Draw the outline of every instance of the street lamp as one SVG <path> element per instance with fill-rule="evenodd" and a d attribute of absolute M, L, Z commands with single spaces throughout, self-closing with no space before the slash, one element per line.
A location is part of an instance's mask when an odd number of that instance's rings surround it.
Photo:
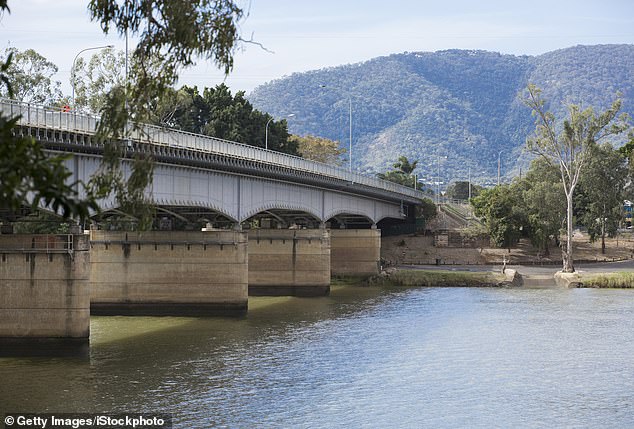
<path fill-rule="evenodd" d="M 500 183 L 500 174 L 501 160 L 500 156 L 501 156 L 502 151 L 499 151 L 498 156 L 498 165 L 497 184 L 499 187 Z"/>
<path fill-rule="evenodd" d="M 106 46 L 102 46 L 86 48 L 78 52 L 73 61 L 72 69 L 71 71 L 72 93 L 72 98 L 73 110 L 76 110 L 75 101 L 75 67 L 76 61 L 81 54 L 86 51 L 100 49 L 110 48 L 114 48 L 114 45 L 104 45 Z"/>
<path fill-rule="evenodd" d="M 270 123 L 274 118 L 275 117 L 271 117 L 267 122 L 265 128 L 265 149 L 269 150 L 268 149 L 268 128 Z M 288 115 L 287 114 L 287 118 L 290 118 L 295 116 L 296 115 L 292 113 Z"/>
<path fill-rule="evenodd" d="M 352 100 L 351 95 L 348 95 L 349 103 L 349 171 L 352 171 Z M 324 84 L 320 85 L 321 88 L 329 88 Z"/>

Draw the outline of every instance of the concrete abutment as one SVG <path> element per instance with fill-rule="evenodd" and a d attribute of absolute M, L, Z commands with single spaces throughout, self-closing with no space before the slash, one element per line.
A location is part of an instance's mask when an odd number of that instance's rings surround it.
<path fill-rule="evenodd" d="M 90 330 L 90 257 L 88 235 L 14 235 L 0 235 L 0 322 L 0 355 L 58 355 L 87 353 Z"/>
<path fill-rule="evenodd" d="M 379 274 L 380 270 L 381 231 L 378 229 L 331 229 L 331 271 L 333 276 L 370 276 Z"/>
<path fill-rule="evenodd" d="M 323 296 L 328 294 L 330 290 L 330 231 L 325 229 L 260 229 L 249 231 L 249 295 L 256 296 Z"/>
<path fill-rule="evenodd" d="M 248 270 L 247 237 L 245 232 L 229 230 L 222 231 L 188 232 L 167 231 L 127 232 L 91 231 L 91 312 L 97 315 L 116 315 L 237 316 L 245 315 L 248 307 Z"/>

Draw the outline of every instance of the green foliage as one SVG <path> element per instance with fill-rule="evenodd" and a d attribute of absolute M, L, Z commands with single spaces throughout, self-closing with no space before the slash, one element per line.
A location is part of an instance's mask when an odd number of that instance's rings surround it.
<path fill-rule="evenodd" d="M 59 217 L 43 211 L 37 211 L 13 223 L 14 233 L 23 234 L 68 234 L 70 230 L 70 224 Z"/>
<path fill-rule="evenodd" d="M 630 272 L 619 272 L 615 273 L 595 275 L 583 279 L 583 287 L 600 288 L 634 288 L 634 273 Z"/>
<path fill-rule="evenodd" d="M 381 179 L 390 181 L 405 186 L 414 188 L 416 181 L 416 177 L 412 174 L 418 164 L 417 160 L 410 162 L 406 156 L 400 156 L 397 162 L 392 165 L 393 170 L 382 173 L 378 173 L 377 176 Z"/>
<path fill-rule="evenodd" d="M 177 91 L 172 90 L 167 92 L 165 96 L 156 106 L 152 120 L 156 123 L 185 131 L 202 134 L 265 148 L 266 130 L 266 125 L 268 121 L 268 148 L 293 155 L 298 155 L 298 141 L 289 138 L 286 119 L 278 121 L 271 120 L 271 116 L 254 109 L 241 90 L 234 95 L 224 83 L 212 88 L 204 88 L 202 95 L 196 87 L 183 87 Z"/>
<path fill-rule="evenodd" d="M 550 244 L 558 242 L 560 233 L 565 223 L 566 202 L 559 173 L 553 166 L 542 159 L 537 159 L 532 162 L 529 170 L 524 178 L 513 184 L 521 194 L 520 202 L 527 217 L 527 233 L 533 245 L 537 247 L 547 257 L 550 253 Z"/>
<path fill-rule="evenodd" d="M 384 286 L 397 286 L 416 287 L 420 286 L 429 287 L 441 286 L 446 287 L 485 287 L 496 286 L 506 281 L 506 277 L 501 273 L 485 272 L 468 272 L 433 270 L 398 270 L 390 276 L 385 278 L 377 279 L 373 284 Z"/>
<path fill-rule="evenodd" d="M 450 184 L 447 188 L 446 192 L 446 196 L 450 199 L 465 200 L 469 200 L 469 188 L 471 185 L 471 198 L 478 196 L 484 188 L 482 186 L 476 185 L 467 181 L 457 181 Z"/>
<path fill-rule="evenodd" d="M 437 206 L 433 202 L 430 198 L 423 198 L 420 205 L 418 207 L 417 217 L 422 217 L 427 222 L 433 219 L 437 216 L 438 212 Z"/>
<path fill-rule="evenodd" d="M 71 83 L 75 89 L 75 104 L 74 108 L 82 110 L 87 110 L 95 114 L 102 110 L 106 106 L 107 94 L 115 87 L 123 87 L 125 84 L 125 55 L 123 51 L 116 51 L 113 49 L 104 49 L 91 56 L 90 61 L 86 63 L 83 58 L 78 58 L 75 63 L 75 67 L 71 72 Z"/>
<path fill-rule="evenodd" d="M 121 156 L 125 154 L 123 147 L 129 132 L 139 128 L 141 123 L 149 121 L 154 115 L 159 101 L 170 94 L 181 69 L 192 65 L 197 58 L 210 60 L 227 73 L 232 69 L 234 51 L 240 39 L 237 24 L 244 12 L 231 0 L 202 0 L 195 2 L 176 2 L 169 0 L 147 0 L 119 2 L 112 0 L 91 0 L 88 7 L 92 20 L 99 22 L 105 34 L 113 29 L 121 36 L 127 35 L 138 39 L 137 46 L 132 55 L 126 87 L 114 85 L 104 100 L 99 128 L 99 135 L 106 146 L 114 146 L 106 151 L 100 171 L 101 177 L 94 177 L 92 183 L 96 193 L 104 196 L 105 192 L 114 193 L 120 206 L 135 213 L 127 213 L 138 219 L 138 228 L 146 228 L 150 223 L 148 217 L 152 210 L 145 195 L 145 190 L 152 182 L 152 159 L 135 159 L 132 174 L 127 184 L 123 185 L 120 163 Z"/>
<path fill-rule="evenodd" d="M 509 247 L 518 241 L 522 233 L 523 228 L 526 224 L 526 214 L 523 209 L 521 202 L 521 196 L 516 186 L 508 185 L 503 185 L 490 189 L 483 190 L 479 196 L 471 199 L 471 203 L 474 209 L 474 213 L 477 217 L 481 218 L 489 233 L 492 245 L 502 247 L 502 246 Z"/>
<path fill-rule="evenodd" d="M 21 51 L 15 48 L 9 47 L 4 52 L 0 58 L 0 62 L 5 64 L 3 71 L 5 87 L 0 87 L 0 97 L 10 97 L 22 101 L 41 104 L 48 103 L 53 103 L 62 97 L 59 81 L 53 81 L 52 77 L 56 74 L 58 70 L 57 66 L 32 49 Z M 11 82 L 12 94 L 9 95 L 7 83 Z"/>
<path fill-rule="evenodd" d="M 568 114 L 560 127 L 554 113 L 546 109 L 546 104 L 542 95 L 542 91 L 533 84 L 528 85 L 524 98 L 524 102 L 532 111 L 535 121 L 535 133 L 527 139 L 527 149 L 543 159 L 548 163 L 559 170 L 567 205 L 566 212 L 566 242 L 562 255 L 564 272 L 574 272 L 572 235 L 574 226 L 573 219 L 573 204 L 575 189 L 579 182 L 582 173 L 589 163 L 596 145 L 600 140 L 620 134 L 629 128 L 628 122 L 629 118 L 627 114 L 617 116 L 621 108 L 621 98 L 616 98 L 608 109 L 598 114 L 590 107 L 582 109 L 579 105 L 568 104 Z"/>
<path fill-rule="evenodd" d="M 41 206 L 49 209 L 56 213 L 61 213 L 64 218 L 75 217 L 83 219 L 89 216 L 91 210 L 98 211 L 98 207 L 93 197 L 81 198 L 78 191 L 84 185 L 80 182 L 67 183 L 67 179 L 73 174 L 65 167 L 66 156 L 48 156 L 43 149 L 33 138 L 13 136 L 13 130 L 16 126 L 19 117 L 9 118 L 0 113 L 0 172 L 0 206 L 17 212 L 23 204 L 35 210 Z"/>
<path fill-rule="evenodd" d="M 300 155 L 304 158 L 315 161 L 337 166 L 342 165 L 342 155 L 346 153 L 347 149 L 339 147 L 339 142 L 320 137 L 310 135 L 306 136 L 302 136 L 292 135 L 290 138 L 291 141 L 296 143 Z"/>
<path fill-rule="evenodd" d="M 576 197 L 577 216 L 586 227 L 590 236 L 591 242 L 601 238 L 602 246 L 602 252 L 605 253 L 605 237 L 615 237 L 622 218 L 622 209 L 625 185 L 628 178 L 628 168 L 622 155 L 609 144 L 593 147 L 592 155 L 582 176 L 580 182 L 579 190 Z"/>
<path fill-rule="evenodd" d="M 66 183 L 72 173 L 65 167 L 66 156 L 49 156 L 33 138 L 13 135 L 20 116 L 9 118 L 0 112 L 0 207 L 17 213 L 25 205 L 36 211 L 39 207 L 47 207 L 55 213 L 61 213 L 63 217 L 84 219 L 88 217 L 91 211 L 98 211 L 98 206 L 93 196 L 80 197 L 79 191 L 83 189 L 83 182 Z M 2 87 L 10 97 L 14 94 L 13 81 L 16 75 L 13 71 L 12 62 L 15 52 L 11 52 L 0 66 L 0 80 Z M 5 2 L 0 4 L 0 10 L 9 10 Z"/>

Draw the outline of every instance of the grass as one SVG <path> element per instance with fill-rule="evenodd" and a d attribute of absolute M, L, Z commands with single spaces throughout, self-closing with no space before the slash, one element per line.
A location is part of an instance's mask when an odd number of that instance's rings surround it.
<path fill-rule="evenodd" d="M 583 287 L 590 288 L 634 288 L 634 272 L 616 272 L 618 273 L 603 274 L 591 276 L 582 279 Z"/>
<path fill-rule="evenodd" d="M 388 277 L 378 279 L 375 284 L 381 285 L 410 286 L 423 286 L 430 287 L 439 286 L 448 287 L 452 286 L 457 287 L 487 287 L 496 286 L 505 281 L 505 277 L 502 273 L 482 272 L 447 271 L 435 270 L 399 270 Z"/>

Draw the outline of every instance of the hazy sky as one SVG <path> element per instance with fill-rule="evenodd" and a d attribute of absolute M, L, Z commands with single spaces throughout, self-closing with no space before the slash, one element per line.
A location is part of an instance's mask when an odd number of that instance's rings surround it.
<path fill-rule="evenodd" d="M 447 49 L 479 49 L 519 55 L 534 55 L 579 44 L 634 43 L 634 1 L 630 0 L 499 0 L 390 0 L 357 1 L 353 0 L 238 0 L 249 13 L 240 25 L 243 38 L 251 37 L 272 52 L 267 52 L 254 45 L 246 45 L 236 54 L 234 71 L 225 81 L 234 90 L 251 90 L 258 85 L 292 73 L 367 60 L 374 57 L 407 51 L 433 51 Z M 57 78 L 62 82 L 64 91 L 70 93 L 69 75 L 74 57 L 84 48 L 108 44 L 124 49 L 125 43 L 115 35 L 103 36 L 98 24 L 89 21 L 85 0 L 9 0 L 10 14 L 5 14 L 0 22 L 0 34 L 4 35 L 4 45 L 24 49 L 33 48 L 58 66 L 60 71 Z M 214 86 L 224 80 L 223 74 L 216 71 L 212 65 L 204 63 L 182 74 L 181 84 Z M 86 58 L 95 52 L 86 52 Z"/>

